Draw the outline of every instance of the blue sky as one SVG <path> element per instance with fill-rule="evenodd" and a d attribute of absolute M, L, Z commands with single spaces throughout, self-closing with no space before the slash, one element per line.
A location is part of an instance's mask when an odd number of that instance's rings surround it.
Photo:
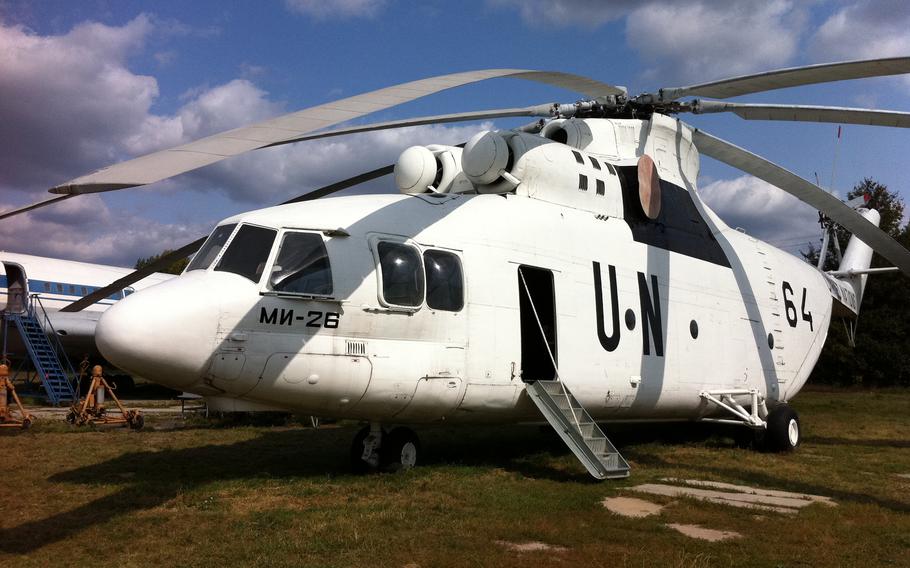
<path fill-rule="evenodd" d="M 910 4 L 900 1 L 679 0 L 674 2 L 615 0 L 491 0 L 409 3 L 393 0 L 293 0 L 268 2 L 0 1 L 0 210 L 42 199 L 47 188 L 107 164 L 279 114 L 409 80 L 470 69 L 512 67 L 573 72 L 629 88 L 632 93 L 783 67 L 840 60 L 910 55 Z M 416 143 L 458 143 L 481 127 L 475 124 L 381 133 L 257 152 L 149 187 L 81 198 L 0 223 L 0 249 L 131 266 L 136 258 L 181 245 L 205 233 L 222 217 L 271 203 L 393 161 L 404 148 Z M 728 222 L 793 251 L 816 237 L 815 212 L 752 178 L 705 158 L 699 183 L 705 198 Z M 825 187 L 830 184 L 835 148 L 835 125 L 746 122 L 734 116 L 688 116 L 683 119 L 764 156 L 812 180 L 816 171 Z M 843 192 L 867 175 L 905 194 L 904 157 L 910 147 L 910 132 L 874 127 L 847 126 L 837 149 L 835 188 Z M 494 80 L 440 94 L 371 116 L 371 120 L 575 100 L 575 94 L 513 80 Z M 896 77 L 813 86 L 743 97 L 742 101 L 872 107 L 910 112 L 910 78 Z M 392 190 L 389 178 L 369 189 Z"/>

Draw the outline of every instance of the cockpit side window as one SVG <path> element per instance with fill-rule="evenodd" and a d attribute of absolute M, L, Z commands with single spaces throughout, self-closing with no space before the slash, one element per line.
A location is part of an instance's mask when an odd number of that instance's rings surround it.
<path fill-rule="evenodd" d="M 298 232 L 288 232 L 283 237 L 277 257 L 269 278 L 268 287 L 271 291 L 297 294 L 329 296 L 334 292 L 330 262 L 322 236 L 316 233 Z"/>
<path fill-rule="evenodd" d="M 209 267 L 221 251 L 225 243 L 236 227 L 236 224 L 229 224 L 216 227 L 210 236 L 203 245 L 186 268 L 186 272 L 194 270 L 204 270 Z"/>
<path fill-rule="evenodd" d="M 460 311 L 464 304 L 464 295 L 463 274 L 460 261 L 457 255 L 449 252 L 438 250 L 426 250 L 423 255 L 426 275 L 426 300 L 429 308 L 446 311 Z"/>
<path fill-rule="evenodd" d="M 277 234 L 276 230 L 249 225 L 242 225 L 239 229 L 215 268 L 216 271 L 222 271 L 231 272 L 245 277 L 258 283 L 264 270 L 266 262 Z"/>
<path fill-rule="evenodd" d="M 422 304 L 424 293 L 424 275 L 421 265 L 420 254 L 415 247 L 401 243 L 382 241 L 377 245 L 382 281 L 381 295 L 386 304 L 410 307 L 417 307 Z"/>

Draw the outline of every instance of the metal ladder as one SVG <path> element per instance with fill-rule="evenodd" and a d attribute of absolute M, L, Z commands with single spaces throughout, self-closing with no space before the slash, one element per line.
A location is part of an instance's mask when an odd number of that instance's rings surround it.
<path fill-rule="evenodd" d="M 550 380 L 540 380 L 526 384 L 526 390 L 544 416 L 591 475 L 598 479 L 619 478 L 628 477 L 630 473 L 630 466 L 587 412 L 562 381 Z"/>
<path fill-rule="evenodd" d="M 74 369 L 66 356 L 41 304 L 39 297 L 35 295 L 30 298 L 26 310 L 20 313 L 4 312 L 4 318 L 14 322 L 50 401 L 54 405 L 74 401 L 76 397 L 74 389 L 68 378 L 68 374 L 75 376 Z M 44 316 L 45 325 L 54 338 L 53 343 L 38 319 L 38 308 Z"/>

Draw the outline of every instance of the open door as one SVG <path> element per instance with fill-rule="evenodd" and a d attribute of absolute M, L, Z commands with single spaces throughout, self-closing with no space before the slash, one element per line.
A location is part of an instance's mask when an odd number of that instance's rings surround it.
<path fill-rule="evenodd" d="M 27 309 L 28 288 L 28 284 L 25 272 L 23 267 L 17 264 L 4 262 L 3 265 L 6 276 L 7 297 L 4 311 L 11 313 L 22 313 Z"/>
<path fill-rule="evenodd" d="M 518 267 L 518 284 L 520 315 L 522 381 L 557 380 L 556 365 L 558 361 L 557 354 L 557 339 L 554 279 L 552 271 L 523 265 Z"/>

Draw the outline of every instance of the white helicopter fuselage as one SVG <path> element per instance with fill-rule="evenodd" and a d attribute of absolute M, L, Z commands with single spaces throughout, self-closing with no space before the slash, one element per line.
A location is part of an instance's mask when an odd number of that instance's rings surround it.
<path fill-rule="evenodd" d="M 519 182 L 513 193 L 482 195 L 438 194 L 348 196 L 264 209 L 225 220 L 219 227 L 237 226 L 214 258 L 174 279 L 126 298 L 106 312 L 98 327 L 99 349 L 115 365 L 177 389 L 252 403 L 250 408 L 278 408 L 316 415 L 399 423 L 450 421 L 504 422 L 540 419 L 524 390 L 524 381 L 561 379 L 597 421 L 700 419 L 718 411 L 700 395 L 706 391 L 757 392 L 771 404 L 788 401 L 803 387 L 824 345 L 834 304 L 830 279 L 805 262 L 725 225 L 700 199 L 694 185 L 699 161 L 687 126 L 656 113 L 651 120 L 580 120 L 563 123 L 567 143 L 518 139 L 510 176 Z M 274 290 L 282 240 L 290 233 L 319 235 L 330 263 L 330 292 L 301 294 Z M 381 242 L 402 245 L 418 259 L 419 300 L 405 305 L 391 301 L 382 266 Z M 242 275 L 220 267 L 244 225 L 275 231 L 251 274 Z M 661 179 L 662 213 L 654 221 L 636 213 L 635 163 L 644 154 L 652 155 Z M 461 273 L 438 300 L 428 269 L 439 256 Z"/>

